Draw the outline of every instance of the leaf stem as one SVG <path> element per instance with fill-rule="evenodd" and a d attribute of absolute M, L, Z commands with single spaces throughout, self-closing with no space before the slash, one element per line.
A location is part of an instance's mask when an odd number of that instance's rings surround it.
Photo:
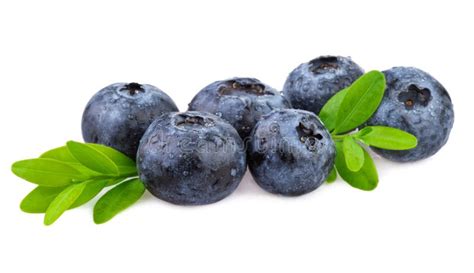
<path fill-rule="evenodd" d="M 74 180 L 71 182 L 75 184 L 79 183 L 82 183 L 91 180 L 110 179 L 124 179 L 138 178 L 137 174 L 135 171 L 134 173 L 122 174 L 117 176 L 115 175 L 107 175 L 91 176 L 84 180 Z"/>
<path fill-rule="evenodd" d="M 347 134 L 339 135 L 335 134 L 331 134 L 331 136 L 333 139 L 333 140 L 337 141 L 341 141 L 346 137 L 352 135 L 349 133 Z"/>

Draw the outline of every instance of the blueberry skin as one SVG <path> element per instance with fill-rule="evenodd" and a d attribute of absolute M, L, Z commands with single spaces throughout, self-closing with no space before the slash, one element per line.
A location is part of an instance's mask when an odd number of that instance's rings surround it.
<path fill-rule="evenodd" d="M 246 156 L 243 143 L 236 130 L 228 123 L 222 119 L 208 112 L 190 112 L 165 114 L 156 119 L 147 130 L 140 142 L 137 157 L 137 162 L 140 178 L 151 193 L 158 198 L 179 205 L 202 205 L 216 202 L 230 195 L 238 186 L 246 170 Z"/>
<path fill-rule="evenodd" d="M 251 173 L 258 185 L 269 192 L 289 196 L 298 196 L 312 191 L 319 187 L 326 179 L 333 166 L 335 158 L 335 145 L 329 133 L 315 114 L 308 111 L 292 109 L 276 110 L 265 116 L 259 121 L 252 132 L 248 154 L 248 162 Z"/>
<path fill-rule="evenodd" d="M 300 65 L 290 73 L 284 85 L 283 94 L 290 102 L 294 108 L 306 110 L 318 114 L 324 105 L 334 94 L 350 85 L 364 73 L 362 68 L 352 61 L 349 57 L 333 56 L 322 56 Z"/>
<path fill-rule="evenodd" d="M 416 148 L 402 151 L 386 150 L 377 148 L 372 148 L 375 152 L 383 157 L 393 161 L 402 162 L 406 162 L 420 160 L 434 155 L 447 141 L 454 122 L 454 116 L 453 105 L 450 97 L 446 90 L 437 80 L 427 73 L 419 69 L 411 67 L 395 67 L 383 72 L 385 74 L 387 85 L 383 99 L 378 109 L 367 123 L 369 125 L 378 125 L 394 127 L 408 132 L 416 136 L 418 140 L 418 144 Z"/>
<path fill-rule="evenodd" d="M 261 117 L 261 116 L 270 112 L 275 109 L 282 109 L 291 108 L 290 103 L 278 92 L 274 89 L 253 78 L 233 78 L 227 80 L 217 81 L 207 86 L 198 93 L 189 104 L 189 111 L 203 111 L 215 114 L 228 121 L 239 133 L 242 139 L 248 137 L 252 129 Z"/>
<path fill-rule="evenodd" d="M 109 146 L 120 151 L 135 160 L 138 145 L 140 140 L 145 131 L 155 118 L 166 112 L 174 111 L 178 111 L 178 109 L 170 97 L 158 88 L 148 84 L 128 83 L 115 83 L 104 88 L 94 95 L 88 103 L 84 111 L 82 118 L 82 133 L 85 142 L 97 143 Z"/>

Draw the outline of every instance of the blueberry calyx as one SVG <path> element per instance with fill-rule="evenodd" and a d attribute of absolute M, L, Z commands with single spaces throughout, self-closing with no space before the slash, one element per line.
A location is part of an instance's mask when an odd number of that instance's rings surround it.
<path fill-rule="evenodd" d="M 220 87 L 219 92 L 218 90 L 219 95 L 236 95 L 240 92 L 243 92 L 249 94 L 258 96 L 267 95 L 273 95 L 275 94 L 271 92 L 267 92 L 264 84 L 258 83 L 253 83 L 241 81 L 231 80 L 229 80 L 224 83 L 224 85 Z"/>
<path fill-rule="evenodd" d="M 180 114 L 175 116 L 174 121 L 175 126 L 179 127 L 188 126 L 194 126 L 209 127 L 214 126 L 215 122 L 213 119 L 207 117 L 207 118 L 199 116 L 192 115 L 186 114 Z"/>
<path fill-rule="evenodd" d="M 413 84 L 412 84 L 408 86 L 408 91 L 402 92 L 398 95 L 398 100 L 403 103 L 404 103 L 406 110 L 410 110 L 414 108 L 415 104 L 418 104 L 424 107 L 426 107 L 431 99 L 431 93 L 429 89 L 427 88 L 420 88 L 417 86 Z"/>
<path fill-rule="evenodd" d="M 302 143 L 306 145 L 307 149 L 311 151 L 315 151 L 316 150 L 317 142 L 323 139 L 322 135 L 316 131 L 316 128 L 307 126 L 302 122 L 300 122 L 298 126 L 296 128 L 299 138 Z"/>
<path fill-rule="evenodd" d="M 142 85 L 138 83 L 134 82 L 133 82 L 126 84 L 122 89 L 121 87 L 120 91 L 128 91 L 128 93 L 132 96 L 137 94 L 141 92 L 145 92 L 145 91 Z"/>
<path fill-rule="evenodd" d="M 199 125 L 203 126 L 204 124 L 204 119 L 201 117 L 191 116 L 183 115 L 179 115 L 178 117 L 177 115 L 176 126 L 189 125 Z"/>
<path fill-rule="evenodd" d="M 333 56 L 329 56 L 325 57 L 321 57 L 314 59 L 313 60 L 309 62 L 311 67 L 311 72 L 315 74 L 321 74 L 325 73 L 325 71 L 333 69 L 338 69 L 339 67 L 337 63 L 338 61 L 337 57 Z"/>

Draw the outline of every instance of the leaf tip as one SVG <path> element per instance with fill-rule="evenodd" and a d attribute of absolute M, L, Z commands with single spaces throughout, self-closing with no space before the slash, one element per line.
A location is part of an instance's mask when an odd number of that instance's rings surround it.
<path fill-rule="evenodd" d="M 78 142 L 71 140 L 70 140 L 66 142 L 66 146 L 69 147 L 72 145 L 74 145 L 78 144 Z"/>
<path fill-rule="evenodd" d="M 372 75 L 382 78 L 381 79 L 383 78 L 385 81 L 385 77 L 384 73 L 378 70 L 372 70 L 368 72 L 365 74 Z"/>
<path fill-rule="evenodd" d="M 19 209 L 23 212 L 27 213 L 27 211 L 25 211 L 25 208 L 24 201 L 22 201 L 19 206 Z"/>
<path fill-rule="evenodd" d="M 18 165 L 19 165 L 25 160 L 20 160 L 22 161 L 17 161 L 13 163 L 12 163 L 11 167 L 11 171 L 15 174 L 18 174 L 16 173 L 17 171 Z"/>
<path fill-rule="evenodd" d="M 412 135 L 413 137 L 413 144 L 411 148 L 412 149 L 417 147 L 418 145 L 418 140 L 416 136 Z"/>
<path fill-rule="evenodd" d="M 16 175 L 16 163 L 18 162 L 14 162 L 11 166 L 11 169 L 10 169 L 12 173 Z"/>
<path fill-rule="evenodd" d="M 101 216 L 97 213 L 96 212 L 95 210 L 93 214 L 93 219 L 94 223 L 98 225 L 103 224 L 107 222 L 113 218 L 114 217 L 108 218 L 106 218 Z"/>
<path fill-rule="evenodd" d="M 45 226 L 49 226 L 53 224 L 56 220 L 57 219 L 52 219 L 49 217 L 46 216 L 48 215 L 45 215 L 43 223 Z"/>
<path fill-rule="evenodd" d="M 96 225 L 100 225 L 105 223 L 108 221 L 98 220 L 94 218 L 94 222 Z"/>

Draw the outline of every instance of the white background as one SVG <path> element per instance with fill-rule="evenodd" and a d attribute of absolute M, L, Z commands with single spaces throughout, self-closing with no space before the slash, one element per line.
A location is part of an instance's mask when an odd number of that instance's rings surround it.
<path fill-rule="evenodd" d="M 472 178 L 473 58 L 473 16 L 469 1 L 425 1 L 290 1 L 286 2 L 228 1 L 109 1 L 17 1 L 0 2 L 0 59 L 1 179 L 0 272 L 387 272 L 474 272 L 474 182 Z M 235 76 L 253 76 L 281 90 L 287 74 L 299 64 L 325 53 L 349 56 L 367 70 L 376 69 L 383 70 L 395 66 L 416 66 L 434 75 L 450 92 L 455 107 L 456 121 L 448 144 L 432 158 L 414 164 L 397 164 L 376 158 L 380 176 L 380 186 L 373 192 L 359 191 L 340 181 L 298 198 L 282 198 L 262 191 L 247 174 L 236 192 L 228 198 L 213 205 L 198 207 L 181 207 L 169 204 L 147 195 L 138 203 L 105 225 L 95 225 L 92 220 L 92 204 L 67 212 L 51 227 L 42 226 L 42 215 L 28 215 L 19 210 L 19 202 L 34 186 L 13 176 L 10 171 L 11 162 L 33 157 L 70 139 L 81 140 L 80 121 L 84 106 L 95 92 L 112 82 L 131 81 L 154 84 L 168 93 L 183 111 L 196 92 L 210 82 Z"/>

